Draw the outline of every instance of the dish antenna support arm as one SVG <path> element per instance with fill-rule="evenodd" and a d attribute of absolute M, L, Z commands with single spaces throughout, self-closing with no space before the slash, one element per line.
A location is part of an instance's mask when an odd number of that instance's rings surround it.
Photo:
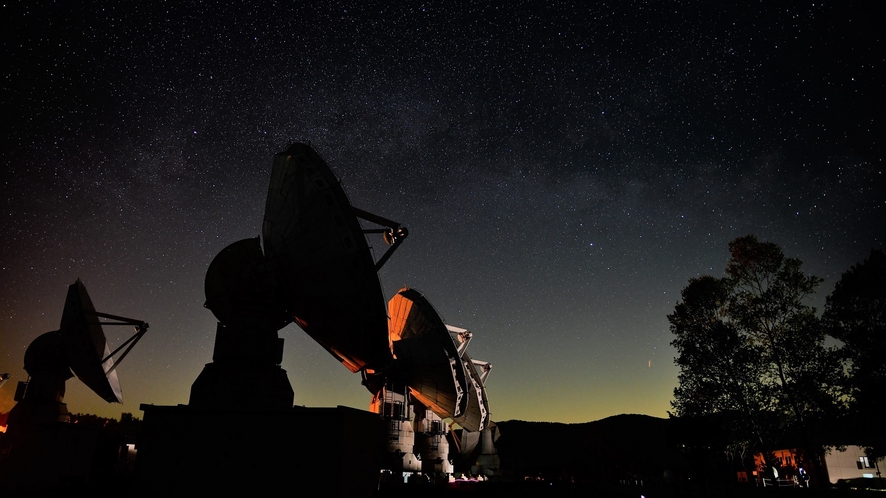
<path fill-rule="evenodd" d="M 147 331 L 149 324 L 143 321 L 99 312 L 93 312 L 85 311 L 85 313 L 99 317 L 118 321 L 114 322 L 101 322 L 101 325 L 130 325 L 135 326 L 136 330 L 135 334 L 125 341 L 111 353 L 101 360 L 101 364 L 105 363 L 125 347 L 126 349 L 107 372 L 114 371 L 117 367 Z"/>
<path fill-rule="evenodd" d="M 408 235 L 408 228 L 402 227 L 399 223 L 374 214 L 352 206 L 352 212 L 357 217 L 388 228 L 382 229 L 367 229 L 363 230 L 363 234 L 375 233 L 379 233 L 383 234 L 385 242 L 391 246 L 376 263 L 375 268 L 378 272 Z"/>

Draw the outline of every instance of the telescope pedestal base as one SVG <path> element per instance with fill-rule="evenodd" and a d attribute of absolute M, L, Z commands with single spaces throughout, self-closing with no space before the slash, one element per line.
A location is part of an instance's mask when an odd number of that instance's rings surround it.
<path fill-rule="evenodd" d="M 377 488 L 382 450 L 381 421 L 376 414 L 347 407 L 325 408 L 294 407 L 278 410 L 229 410 L 201 409 L 188 406 L 158 406 L 141 404 L 144 415 L 136 462 L 134 489 L 140 497 L 233 495 L 254 496 L 285 490 L 293 493 L 310 489 L 321 490 L 323 496 L 372 496 Z"/>

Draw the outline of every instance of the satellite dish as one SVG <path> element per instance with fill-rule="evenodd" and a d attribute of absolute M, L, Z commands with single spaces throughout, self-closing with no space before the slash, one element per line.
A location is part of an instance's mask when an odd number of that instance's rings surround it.
<path fill-rule="evenodd" d="M 351 371 L 381 371 L 391 362 L 387 336 L 387 312 L 377 272 L 409 233 L 397 223 L 352 207 L 339 181 L 319 154 L 307 144 L 297 143 L 275 156 L 266 205 L 262 232 L 266 259 L 278 270 L 280 302 L 298 325 Z M 391 246 L 378 262 L 374 262 L 365 235 L 369 233 L 381 233 Z M 362 230 L 358 217 L 388 228 Z"/>
<path fill-rule="evenodd" d="M 59 331 L 71 368 L 76 376 L 93 391 L 108 402 L 122 402 L 122 392 L 116 372 L 117 367 L 147 331 L 148 323 L 139 320 L 97 312 L 83 283 L 79 279 L 69 287 Z M 116 325 L 135 326 L 135 334 L 111 353 L 102 328 L 102 324 L 112 326 Z M 115 362 L 113 357 L 124 348 L 126 348 Z M 98 318 L 116 320 L 102 322 Z"/>
<path fill-rule="evenodd" d="M 395 222 L 353 207 L 329 166 L 309 144 L 297 143 L 275 155 L 266 202 L 261 241 L 257 238 L 238 241 L 228 246 L 210 263 L 205 280 L 206 305 L 219 320 L 212 363 L 208 364 L 193 385 L 189 404 L 193 406 L 225 405 L 234 397 L 253 407 L 291 407 L 293 392 L 281 367 L 283 346 L 277 332 L 292 320 L 352 372 L 362 372 L 367 389 L 376 394 L 384 382 L 383 372 L 393 363 L 387 337 L 387 312 L 377 272 L 408 235 L 408 231 Z M 375 262 L 365 236 L 373 233 L 382 235 L 391 247 Z M 363 230 L 358 217 L 383 227 Z"/>
<path fill-rule="evenodd" d="M 64 399 L 66 381 L 75 374 L 93 391 L 108 402 L 121 402 L 122 398 L 119 380 L 115 369 L 148 329 L 148 324 L 141 321 L 97 312 L 83 283 L 79 279 L 68 288 L 59 330 L 44 333 L 33 340 L 25 351 L 24 366 L 29 376 L 28 382 L 19 382 L 15 397 L 17 404 L 9 411 L 6 434 L 0 442 L 0 452 L 4 455 L 0 478 L 5 494 L 31 495 L 38 491 L 62 489 L 71 480 L 85 482 L 90 473 L 90 462 L 101 453 L 93 447 L 96 435 L 85 437 L 81 431 L 73 430 L 68 424 L 70 418 Z M 103 330 L 103 325 L 135 325 L 136 333 L 115 350 L 110 352 Z M 115 361 L 113 356 L 126 348 Z"/>
<path fill-rule="evenodd" d="M 472 431 L 482 430 L 488 418 L 488 404 L 485 399 L 485 389 L 478 389 L 475 385 L 480 379 L 480 375 L 472 370 L 474 365 L 464 352 L 460 351 L 443 320 L 430 303 L 419 291 L 404 287 L 389 302 L 390 321 L 389 330 L 393 353 L 405 384 L 409 386 L 414 397 L 442 418 L 450 418 L 466 429 Z"/>
<path fill-rule="evenodd" d="M 65 381 L 75 374 L 93 391 L 108 402 L 122 402 L 121 390 L 115 369 L 148 329 L 148 324 L 141 321 L 107 314 L 96 311 L 83 283 L 79 280 L 69 286 L 59 330 L 45 333 L 33 340 L 25 352 L 25 369 L 29 375 L 29 382 L 21 384 L 15 399 L 19 401 L 10 414 L 10 425 L 13 429 L 19 425 L 25 427 L 47 421 L 68 420 L 67 411 L 63 401 L 65 390 Z M 128 325 L 136 327 L 136 333 L 111 353 L 101 325 Z M 112 357 L 126 348 L 116 361 Z M 101 317 L 115 321 L 99 322 Z"/>

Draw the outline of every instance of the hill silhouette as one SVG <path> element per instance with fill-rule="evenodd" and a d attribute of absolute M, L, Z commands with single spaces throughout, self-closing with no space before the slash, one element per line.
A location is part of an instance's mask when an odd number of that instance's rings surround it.
<path fill-rule="evenodd" d="M 532 478 L 554 481 L 569 479 L 587 482 L 647 482 L 664 480 L 666 470 L 671 476 L 687 467 L 685 456 L 670 443 L 668 434 L 671 422 L 667 419 L 635 414 L 622 414 L 591 422 L 572 424 L 512 420 L 497 423 L 501 431 L 501 436 L 497 443 L 502 468 L 515 479 Z"/>

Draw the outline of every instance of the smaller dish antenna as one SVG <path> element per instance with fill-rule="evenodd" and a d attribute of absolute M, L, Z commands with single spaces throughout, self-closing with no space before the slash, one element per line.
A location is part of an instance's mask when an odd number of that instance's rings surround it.
<path fill-rule="evenodd" d="M 71 370 L 84 384 L 109 403 L 122 402 L 122 392 L 115 369 L 147 331 L 148 323 L 142 321 L 96 311 L 94 306 L 83 283 L 79 279 L 69 287 L 59 332 Z M 135 333 L 111 353 L 103 329 L 103 325 L 108 326 L 135 326 Z M 122 351 L 115 363 L 114 356 Z M 100 317 L 110 321 L 99 321 Z"/>
<path fill-rule="evenodd" d="M 109 403 L 122 402 L 121 388 L 116 369 L 148 329 L 148 324 L 142 321 L 96 311 L 84 284 L 79 279 L 68 288 L 59 329 L 39 335 L 29 345 L 24 354 L 24 368 L 29 376 L 27 381 L 18 383 L 14 398 L 17 403 L 8 413 L 6 434 L 0 441 L 0 454 L 4 455 L 0 473 L 4 495 L 30 495 L 38 490 L 63 489 L 63 484 L 71 480 L 86 482 L 93 454 L 94 435 L 85 439 L 82 432 L 69 428 L 70 417 L 64 399 L 66 381 L 75 375 L 94 392 Z M 103 329 L 105 325 L 135 326 L 135 334 L 112 352 L 109 347 Z M 0 382 L 9 376 L 0 373 Z M 100 452 L 96 449 L 96 459 Z"/>
<path fill-rule="evenodd" d="M 65 391 L 65 381 L 75 375 L 94 392 L 108 402 L 122 402 L 122 392 L 116 370 L 122 360 L 147 331 L 148 324 L 142 321 L 99 312 L 95 308 L 83 283 L 79 280 L 69 286 L 59 330 L 45 333 L 33 340 L 25 352 L 24 366 L 29 376 L 28 382 L 20 382 L 15 399 L 19 402 L 10 413 L 10 429 L 33 427 L 47 421 L 68 421 L 66 406 L 63 402 Z M 102 329 L 103 325 L 126 325 L 135 327 L 135 334 L 111 352 Z"/>

